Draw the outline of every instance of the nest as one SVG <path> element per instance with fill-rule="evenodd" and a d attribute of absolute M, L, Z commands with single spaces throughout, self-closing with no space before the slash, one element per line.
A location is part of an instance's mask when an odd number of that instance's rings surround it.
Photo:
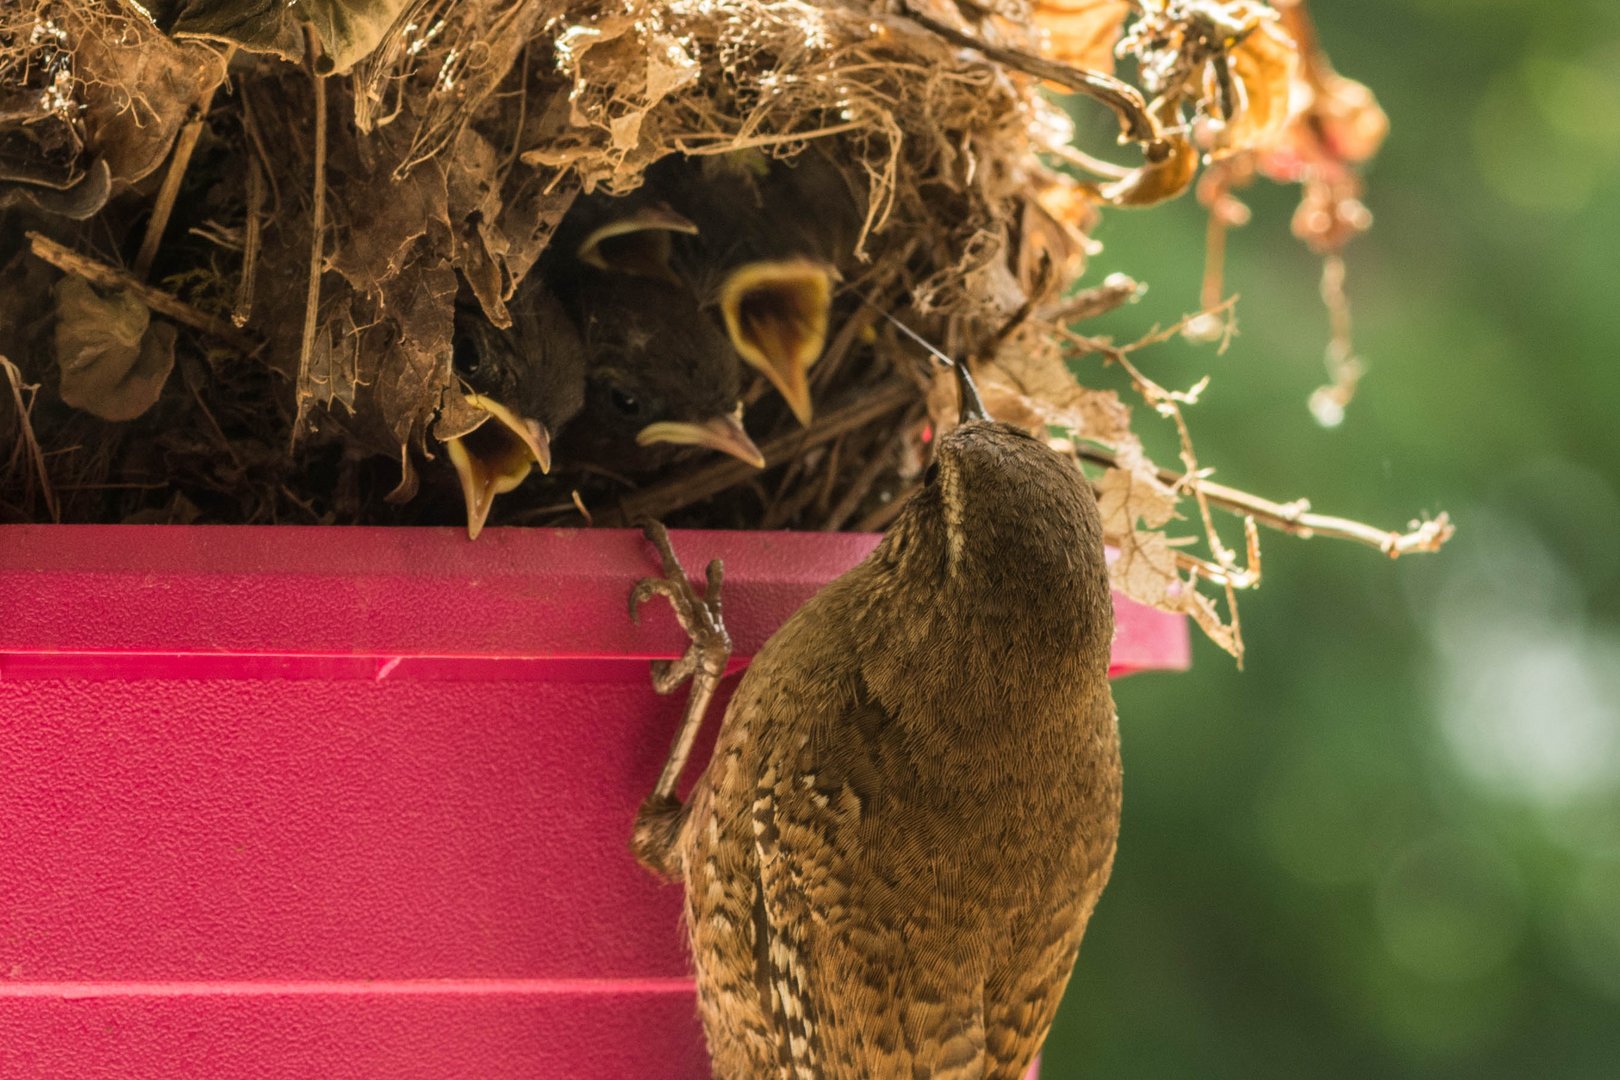
<path fill-rule="evenodd" d="M 814 413 L 807 424 L 753 368 L 739 389 L 749 431 L 767 466 L 697 452 L 629 477 L 582 461 L 534 474 L 494 501 L 492 524 L 624 524 L 642 517 L 721 528 L 882 529 L 920 480 L 930 437 L 953 422 L 956 392 L 930 351 L 969 362 L 992 414 L 1040 433 L 1087 468 L 1098 490 L 1118 586 L 1142 601 L 1191 614 L 1223 647 L 1240 654 L 1232 592 L 1258 580 L 1254 522 L 1363 538 L 1391 554 L 1435 548 L 1450 532 L 1443 518 L 1402 535 L 1335 521 L 1208 483 L 1180 413 L 1197 395 L 1158 387 L 1130 356 L 1170 332 L 1217 339 L 1229 330 L 1215 258 L 1201 311 L 1179 326 L 1126 347 L 1086 334 L 1084 320 L 1135 298 L 1135 282 L 1086 278 L 1096 215 L 1114 206 L 1147 206 L 1193 187 L 1212 213 L 1212 238 L 1245 216 L 1234 192 L 1256 174 L 1303 185 L 1295 231 L 1342 274 L 1339 249 L 1368 222 L 1355 166 L 1375 151 L 1384 122 L 1366 89 L 1334 73 L 1311 36 L 1303 5 L 1211 0 L 862 3 L 857 0 L 388 0 L 284 5 L 135 4 L 120 0 L 24 0 L 0 26 L 0 521 L 448 524 L 465 520 L 446 446 L 485 424 L 454 361 L 458 319 L 507 333 L 574 213 L 636 192 L 656 169 L 793 170 L 811 154 L 840 170 L 853 212 L 808 378 Z M 1106 365 L 1183 437 L 1175 470 L 1148 461 L 1119 392 L 1091 385 Z M 1113 113 L 1128 161 L 1114 166 L 1076 148 L 1066 105 Z M 1344 408 L 1359 376 L 1343 318 L 1318 409 Z M 1211 507 L 1248 517 L 1241 553 L 1221 543 Z"/>

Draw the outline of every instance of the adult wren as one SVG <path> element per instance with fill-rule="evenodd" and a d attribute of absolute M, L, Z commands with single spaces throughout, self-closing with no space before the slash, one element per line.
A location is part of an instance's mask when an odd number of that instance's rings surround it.
<path fill-rule="evenodd" d="M 735 691 L 711 760 L 683 806 L 675 785 L 730 647 L 719 616 L 720 566 L 712 562 L 702 596 L 686 580 L 660 526 L 647 529 L 662 555 L 665 577 L 637 583 L 630 611 L 652 594 L 669 597 L 694 643 L 681 660 L 654 668 L 654 687 L 665 693 L 691 674 L 692 695 L 665 772 L 637 815 L 631 848 L 648 869 L 686 884 L 685 911 L 714 1076 L 726 1080 L 882 1080 L 919 1077 L 1019 1079 L 1040 1048 L 1071 972 L 1085 925 L 1109 875 L 1117 838 L 1122 783 L 1116 718 L 1107 676 L 1114 622 L 1096 500 L 1078 467 L 1023 431 L 987 418 L 967 373 L 958 366 L 962 423 L 940 438 L 925 481 L 869 558 L 809 599 L 762 647 Z"/>

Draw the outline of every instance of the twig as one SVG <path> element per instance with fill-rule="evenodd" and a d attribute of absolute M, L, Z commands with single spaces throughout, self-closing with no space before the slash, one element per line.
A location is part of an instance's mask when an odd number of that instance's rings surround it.
<path fill-rule="evenodd" d="M 1445 513 L 1430 521 L 1417 523 L 1407 532 L 1388 531 L 1348 519 L 1311 513 L 1306 499 L 1281 504 L 1193 475 L 1181 474 L 1165 469 L 1158 469 L 1155 476 L 1169 487 L 1200 493 L 1211 503 L 1233 513 L 1250 517 L 1271 528 L 1302 538 L 1317 536 L 1354 541 L 1376 548 L 1393 558 L 1408 554 L 1436 552 L 1454 533 L 1454 527 Z M 1084 460 L 1112 468 L 1121 468 L 1114 452 L 1091 445 L 1076 445 L 1076 453 Z"/>
<path fill-rule="evenodd" d="M 240 279 L 231 314 L 231 320 L 235 326 L 245 326 L 251 317 L 256 283 L 256 273 L 262 234 L 262 224 L 265 196 L 265 181 L 261 166 L 257 159 L 250 155 L 246 159 L 247 176 L 246 191 L 246 215 Z"/>
<path fill-rule="evenodd" d="M 325 76 L 314 71 L 312 66 L 315 116 L 312 206 L 310 252 L 304 318 L 300 346 L 299 379 L 302 383 L 309 375 L 317 328 L 318 308 L 323 259 L 324 222 L 326 185 L 327 117 Z M 298 414 L 293 427 L 294 439 L 301 429 L 307 394 L 301 391 L 298 396 Z M 307 46 L 311 59 L 319 55 L 318 39 L 312 27 L 306 25 Z"/>
<path fill-rule="evenodd" d="M 158 250 L 192 154 L 204 126 L 218 84 L 208 89 L 191 111 L 191 116 L 178 135 L 161 187 L 156 197 L 143 239 L 134 264 L 134 275 L 143 280 L 147 277 Z M 223 62 L 227 67 L 236 49 L 235 43 L 226 45 Z"/>
<path fill-rule="evenodd" d="M 884 440 L 848 488 L 844 496 L 828 514 L 819 527 L 823 531 L 837 531 L 855 514 L 883 472 L 891 466 L 893 458 L 893 447 L 890 441 Z"/>
<path fill-rule="evenodd" d="M 938 21 L 918 10 L 914 3 L 908 2 L 903 5 L 906 17 L 920 26 L 960 47 L 975 50 L 994 61 L 1094 98 L 1112 110 L 1120 120 L 1123 135 L 1145 145 L 1151 158 L 1164 155 L 1168 145 L 1142 94 L 1132 86 L 1114 77 L 1062 64 L 1020 51 L 987 43 Z"/>
<path fill-rule="evenodd" d="M 1143 294 L 1144 287 L 1135 280 L 1122 273 L 1112 273 L 1100 284 L 1077 293 L 1050 310 L 1041 312 L 1042 321 L 1066 324 L 1093 318 L 1135 301 Z"/>
<path fill-rule="evenodd" d="M 172 294 L 143 283 L 128 272 L 83 255 L 37 232 L 28 232 L 33 254 L 61 270 L 78 275 L 101 288 L 123 290 L 153 310 L 182 324 L 219 339 L 246 354 L 255 352 L 260 343 L 225 319 L 203 312 Z"/>
<path fill-rule="evenodd" d="M 916 398 L 916 388 L 905 380 L 895 379 L 871 390 L 844 407 L 819 417 L 810 429 L 792 432 L 768 441 L 761 449 L 767 461 L 778 461 L 834 439 L 902 407 Z M 748 480 L 757 471 L 745 463 L 724 459 L 626 497 L 614 514 L 599 516 L 623 523 L 646 517 L 659 518 Z"/>
<path fill-rule="evenodd" d="M 1336 427 L 1343 419 L 1345 410 L 1354 397 L 1365 368 L 1354 352 L 1350 303 L 1345 287 L 1345 262 L 1339 253 L 1324 255 L 1320 294 L 1330 317 L 1331 336 L 1325 355 L 1330 382 L 1314 391 L 1309 400 L 1311 410 L 1318 423 L 1325 427 Z"/>
<path fill-rule="evenodd" d="M 21 447 L 32 461 L 42 497 L 53 522 L 60 523 L 60 508 L 51 484 L 43 453 L 33 430 L 29 404 L 23 400 L 24 385 L 20 370 L 6 357 L 0 354 L 0 368 L 5 372 L 11 395 L 18 413 Z"/>

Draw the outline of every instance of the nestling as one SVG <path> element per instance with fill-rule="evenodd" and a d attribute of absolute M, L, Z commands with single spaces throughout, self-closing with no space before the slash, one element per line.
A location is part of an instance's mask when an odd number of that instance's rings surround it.
<path fill-rule="evenodd" d="M 513 490 L 537 465 L 543 473 L 551 468 L 552 444 L 561 428 L 579 412 L 584 400 L 585 358 L 577 330 L 551 294 L 533 279 L 520 286 L 509 306 L 514 325 L 504 331 L 494 327 L 476 310 L 457 311 L 453 344 L 453 367 L 464 385 L 465 403 L 489 417 L 471 432 L 443 440 L 463 490 L 470 538 L 477 539 L 497 495 Z"/>
<path fill-rule="evenodd" d="M 807 372 L 820 356 L 826 341 L 835 280 L 851 262 L 864 214 L 841 169 L 814 147 L 785 162 L 747 151 L 718 158 L 666 159 L 649 171 L 645 190 L 695 223 L 693 233 L 672 237 L 673 265 L 699 296 L 715 302 L 729 337 L 743 359 L 770 379 L 802 424 L 809 425 L 813 411 Z"/>
<path fill-rule="evenodd" d="M 743 426 L 740 393 L 741 368 L 735 350 L 670 264 L 671 236 L 696 230 L 685 218 L 639 193 L 629 198 L 589 200 L 577 205 L 568 226 L 559 233 L 543 272 L 581 330 L 586 358 L 584 406 L 565 447 L 570 460 L 626 474 L 661 468 L 688 446 L 725 452 L 759 468 L 765 461 Z"/>
<path fill-rule="evenodd" d="M 443 440 L 462 484 L 470 536 L 477 537 L 497 496 L 514 489 L 537 467 L 548 473 L 554 456 L 570 464 L 632 474 L 661 467 L 689 445 L 719 450 L 761 467 L 764 459 L 741 424 L 739 358 L 718 327 L 668 269 L 667 229 L 691 228 L 678 216 L 622 206 L 572 249 L 564 236 L 563 250 L 548 258 L 547 273 L 532 273 L 519 286 L 509 305 L 513 321 L 509 329 L 496 328 L 471 307 L 457 310 L 453 360 L 471 413 L 489 417 L 470 432 Z"/>
<path fill-rule="evenodd" d="M 729 650 L 719 611 L 720 567 L 711 563 L 705 595 L 691 588 L 658 526 L 648 532 L 662 552 L 666 576 L 637 585 L 631 611 L 650 594 L 669 597 L 694 644 L 681 661 L 655 668 L 655 687 L 665 692 L 691 674 L 692 697 L 664 775 L 637 815 L 632 848 L 650 870 L 686 883 L 686 917 L 714 1076 L 723 1080 L 911 1080 L 916 1077 L 1019 1080 L 1040 1048 L 1072 969 L 1085 925 L 1109 874 L 1117 839 L 1121 786 L 1117 725 L 1107 675 L 1114 623 L 1096 502 L 1078 467 L 1029 435 L 986 418 L 966 373 L 959 368 L 963 422 L 940 440 L 925 482 L 870 557 L 809 600 L 761 649 L 733 695 L 711 761 L 683 807 L 674 794 L 679 773 Z"/>

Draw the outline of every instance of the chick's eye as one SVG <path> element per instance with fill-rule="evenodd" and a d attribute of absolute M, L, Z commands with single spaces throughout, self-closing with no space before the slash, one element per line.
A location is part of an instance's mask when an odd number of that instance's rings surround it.
<path fill-rule="evenodd" d="M 467 376 L 477 375 L 482 363 L 482 356 L 476 345 L 468 335 L 458 334 L 453 339 L 453 366 L 456 371 Z"/>
<path fill-rule="evenodd" d="M 627 416 L 635 416 L 640 412 L 641 408 L 640 402 L 632 395 L 619 388 L 615 387 L 610 389 L 610 400 L 616 409 Z"/>

